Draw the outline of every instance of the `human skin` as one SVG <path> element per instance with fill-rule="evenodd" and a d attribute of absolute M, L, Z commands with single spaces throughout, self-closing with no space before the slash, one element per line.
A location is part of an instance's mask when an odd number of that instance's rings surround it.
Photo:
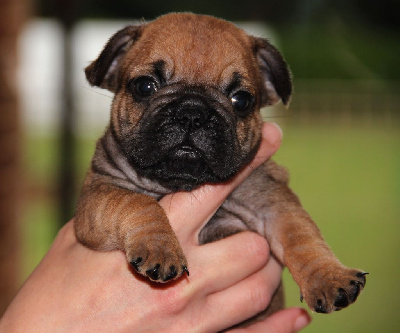
<path fill-rule="evenodd" d="M 274 124 L 265 124 L 263 128 L 263 141 L 254 161 L 229 182 L 217 185 L 205 185 L 189 193 L 181 192 L 166 196 L 160 201 L 188 259 L 190 275 L 165 284 L 151 282 L 135 273 L 130 267 L 121 251 L 99 252 L 88 249 L 76 241 L 72 220 L 60 231 L 46 256 L 27 280 L 0 321 L 0 332 L 194 332 L 215 332 L 226 329 L 251 317 L 266 308 L 281 279 L 282 268 L 269 254 L 269 248 L 265 238 L 250 232 L 244 232 L 210 244 L 199 245 L 197 236 L 201 229 L 233 189 L 239 185 L 251 172 L 277 150 L 282 139 L 281 131 Z M 249 327 L 231 330 L 237 332 L 297 332 L 311 322 L 308 314 L 302 308 L 289 308 L 281 311 L 264 320 Z"/>

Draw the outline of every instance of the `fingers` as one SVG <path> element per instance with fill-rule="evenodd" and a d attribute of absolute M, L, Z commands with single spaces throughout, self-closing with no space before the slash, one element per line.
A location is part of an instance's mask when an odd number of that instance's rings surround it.
<path fill-rule="evenodd" d="M 201 290 L 202 294 L 209 295 L 227 289 L 257 272 L 263 268 L 267 263 L 269 259 L 269 248 L 265 239 L 257 234 L 249 232 L 243 232 L 217 242 L 195 247 L 188 253 L 188 259 L 191 273 L 188 279 L 193 290 Z M 279 281 L 281 272 L 279 269 L 276 274 Z"/>
<path fill-rule="evenodd" d="M 231 180 L 227 183 L 214 185 L 205 185 L 189 193 L 185 192 L 180 192 L 165 196 L 160 202 L 167 214 L 174 230 L 182 243 L 186 241 L 192 243 L 197 241 L 197 234 L 226 198 L 252 171 L 263 163 L 277 151 L 282 139 L 282 131 L 276 124 L 270 123 L 265 123 L 263 127 L 261 145 L 256 156 L 253 161 Z"/>
<path fill-rule="evenodd" d="M 290 308 L 278 312 L 269 317 L 262 321 L 251 326 L 246 328 L 242 328 L 234 329 L 228 332 L 237 333 L 259 333 L 263 332 L 286 333 L 294 333 L 298 332 L 310 324 L 311 318 L 305 310 L 301 308 Z"/>
<path fill-rule="evenodd" d="M 220 309 L 220 315 L 216 317 L 211 315 L 207 318 L 213 318 L 216 322 L 210 322 L 213 331 L 219 331 L 237 324 L 256 315 L 267 308 L 270 303 L 272 297 L 281 282 L 281 278 L 282 268 L 278 262 L 271 257 L 268 264 L 258 272 L 245 279 L 228 289 L 223 290 L 208 297 L 208 304 L 210 309 Z"/>

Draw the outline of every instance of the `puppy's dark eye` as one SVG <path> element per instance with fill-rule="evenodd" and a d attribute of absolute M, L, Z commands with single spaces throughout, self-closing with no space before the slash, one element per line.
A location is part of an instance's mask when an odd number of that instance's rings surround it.
<path fill-rule="evenodd" d="M 231 102 L 235 110 L 239 112 L 239 114 L 244 114 L 248 111 L 250 111 L 253 104 L 254 98 L 251 94 L 245 91 L 239 91 L 234 94 L 231 98 Z"/>
<path fill-rule="evenodd" d="M 153 78 L 149 77 L 140 77 L 136 79 L 131 83 L 131 89 L 138 95 L 142 97 L 147 97 L 152 95 L 156 92 L 158 87 L 156 82 Z"/>

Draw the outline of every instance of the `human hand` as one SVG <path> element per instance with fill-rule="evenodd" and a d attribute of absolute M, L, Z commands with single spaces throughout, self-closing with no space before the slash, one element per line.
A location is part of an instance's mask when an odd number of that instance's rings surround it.
<path fill-rule="evenodd" d="M 218 185 L 206 185 L 190 193 L 178 193 L 164 197 L 160 203 L 165 209 L 189 262 L 190 276 L 165 284 L 152 283 L 132 271 L 122 252 L 115 251 L 102 253 L 90 250 L 77 242 L 71 221 L 60 231 L 48 253 L 23 286 L 0 322 L 1 332 L 105 332 L 156 332 L 216 332 L 232 326 L 256 314 L 265 308 L 280 281 L 282 267 L 269 256 L 269 249 L 265 240 L 256 234 L 245 232 L 214 243 L 199 246 L 197 240 L 198 233 L 229 193 L 250 173 L 252 168 L 246 168 L 229 183 Z M 308 316 L 302 309 L 286 309 L 244 330 L 250 332 L 296 332 L 310 321 Z M 257 167 L 276 151 L 282 138 L 275 126 L 265 125 L 263 142 L 252 166 Z"/>

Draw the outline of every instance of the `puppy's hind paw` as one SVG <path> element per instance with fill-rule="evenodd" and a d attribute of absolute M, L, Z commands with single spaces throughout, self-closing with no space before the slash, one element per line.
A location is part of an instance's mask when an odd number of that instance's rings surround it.
<path fill-rule="evenodd" d="M 342 268 L 341 271 L 337 270 L 332 270 L 332 273 L 325 275 L 325 279 L 317 279 L 304 290 L 304 297 L 311 309 L 318 313 L 329 313 L 333 311 L 338 311 L 346 307 L 355 302 L 360 293 L 363 289 L 366 283 L 366 276 L 368 273 L 363 272 L 346 268 Z"/>

